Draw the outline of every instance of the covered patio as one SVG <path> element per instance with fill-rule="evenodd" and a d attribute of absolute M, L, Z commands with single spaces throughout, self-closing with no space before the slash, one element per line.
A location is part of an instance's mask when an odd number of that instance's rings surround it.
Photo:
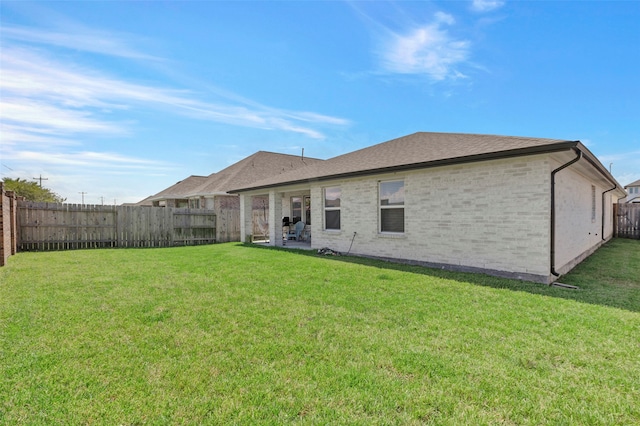
<path fill-rule="evenodd" d="M 241 234 L 245 237 L 244 241 L 265 245 L 305 249 L 311 249 L 311 196 L 308 188 L 293 188 L 283 192 L 271 190 L 267 193 L 240 194 L 241 224 L 243 230 Z"/>
<path fill-rule="evenodd" d="M 290 249 L 295 249 L 312 250 L 311 243 L 310 241 L 299 241 L 291 240 L 293 241 L 288 241 L 279 247 Z M 255 240 L 252 244 L 267 246 L 272 246 L 269 241 L 261 240 Z"/>

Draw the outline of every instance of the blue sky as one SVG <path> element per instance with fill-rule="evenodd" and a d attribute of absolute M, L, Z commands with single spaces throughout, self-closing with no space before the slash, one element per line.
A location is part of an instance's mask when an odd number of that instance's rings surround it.
<path fill-rule="evenodd" d="M 107 204 L 139 201 L 192 174 L 209 175 L 259 150 L 296 154 L 325 159 L 418 131 L 479 133 L 581 140 L 624 186 L 640 176 L 640 1 L 393 1 L 262 1 L 258 2 L 180 1 L 40 1 L 0 1 L 0 61 L 1 177 L 48 178 L 42 183 L 71 202 L 80 202 L 83 191 L 85 203 Z"/>

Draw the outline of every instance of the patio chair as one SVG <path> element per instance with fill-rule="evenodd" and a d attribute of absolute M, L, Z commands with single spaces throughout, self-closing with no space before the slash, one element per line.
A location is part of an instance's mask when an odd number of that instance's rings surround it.
<path fill-rule="evenodd" d="M 295 240 L 299 242 L 304 231 L 306 225 L 304 221 L 298 221 L 295 225 L 294 229 L 295 235 Z"/>

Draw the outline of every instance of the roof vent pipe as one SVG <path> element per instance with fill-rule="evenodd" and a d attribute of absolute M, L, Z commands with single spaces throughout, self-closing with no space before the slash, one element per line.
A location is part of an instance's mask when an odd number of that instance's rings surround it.
<path fill-rule="evenodd" d="M 582 151 L 574 146 L 573 150 L 577 153 L 577 157 L 555 169 L 551 173 L 551 200 L 550 240 L 550 270 L 552 275 L 559 277 L 560 275 L 555 269 L 555 175 L 562 170 L 578 161 L 582 158 Z"/>

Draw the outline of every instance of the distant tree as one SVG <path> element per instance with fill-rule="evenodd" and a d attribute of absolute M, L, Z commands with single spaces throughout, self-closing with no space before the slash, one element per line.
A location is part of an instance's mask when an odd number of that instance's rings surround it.
<path fill-rule="evenodd" d="M 47 188 L 39 186 L 38 183 L 20 179 L 3 178 L 4 186 L 6 191 L 14 191 L 19 196 L 23 197 L 29 201 L 62 203 L 67 200 Z"/>

